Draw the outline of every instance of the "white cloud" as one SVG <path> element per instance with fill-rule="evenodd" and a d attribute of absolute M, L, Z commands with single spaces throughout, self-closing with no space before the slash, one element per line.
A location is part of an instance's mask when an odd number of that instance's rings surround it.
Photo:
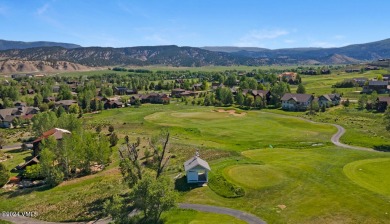
<path fill-rule="evenodd" d="M 49 8 L 50 7 L 49 3 L 45 3 L 44 5 L 36 10 L 36 14 L 40 16 L 44 14 Z"/>
<path fill-rule="evenodd" d="M 280 29 L 268 30 L 270 29 L 265 29 L 261 30 L 253 30 L 248 33 L 240 38 L 239 42 L 235 44 L 238 46 L 245 47 L 243 46 L 250 47 L 248 46 L 259 47 L 263 47 L 264 45 L 264 41 L 271 40 L 278 38 L 282 36 L 288 35 L 289 33 L 288 31 Z"/>
<path fill-rule="evenodd" d="M 315 47 L 328 48 L 337 47 L 337 45 L 336 44 L 324 41 L 313 41 L 315 42 L 311 42 L 310 45 L 309 43 L 310 47 Z"/>
<path fill-rule="evenodd" d="M 335 35 L 334 34 L 333 39 L 340 40 L 347 38 L 343 35 Z"/>
<path fill-rule="evenodd" d="M 6 6 L 0 5 L 0 15 L 2 16 L 6 16 L 8 11 L 8 8 Z"/>
<path fill-rule="evenodd" d="M 290 44 L 295 43 L 297 42 L 295 40 L 287 39 L 283 41 L 285 42 L 284 43 Z"/>

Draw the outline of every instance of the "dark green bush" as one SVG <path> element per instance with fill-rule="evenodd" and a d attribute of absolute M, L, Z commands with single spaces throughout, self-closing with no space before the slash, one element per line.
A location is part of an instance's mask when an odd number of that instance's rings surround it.
<path fill-rule="evenodd" d="M 209 184 L 208 183 L 209 186 L 214 192 L 223 197 L 230 198 L 234 198 L 241 197 L 245 195 L 245 193 L 244 189 L 233 184 L 227 181 L 222 175 L 218 174 L 213 174 L 215 175 L 210 175 Z"/>

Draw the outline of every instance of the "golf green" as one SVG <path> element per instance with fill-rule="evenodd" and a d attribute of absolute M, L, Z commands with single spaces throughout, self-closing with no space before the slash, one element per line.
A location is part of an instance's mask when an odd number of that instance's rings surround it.
<path fill-rule="evenodd" d="M 283 174 L 277 171 L 270 166 L 266 165 L 235 165 L 237 166 L 232 166 L 225 168 L 223 173 L 225 178 L 241 186 L 246 188 L 259 189 L 271 186 L 276 185 L 284 180 Z"/>
<path fill-rule="evenodd" d="M 390 158 L 376 158 L 378 159 L 373 159 L 359 160 L 345 165 L 343 169 L 346 176 L 354 182 L 362 187 L 380 194 L 390 196 Z"/>

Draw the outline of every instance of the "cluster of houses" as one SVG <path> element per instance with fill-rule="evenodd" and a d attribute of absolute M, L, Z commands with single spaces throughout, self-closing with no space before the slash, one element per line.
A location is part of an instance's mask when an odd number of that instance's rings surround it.
<path fill-rule="evenodd" d="M 20 102 L 15 102 L 13 107 L 12 108 L 0 109 L 0 128 L 12 128 L 15 120 L 17 119 L 22 120 L 27 120 L 25 121 L 31 120 L 33 116 L 39 112 L 39 108 L 35 107 L 30 107 L 26 106 L 26 103 Z"/>
<path fill-rule="evenodd" d="M 373 81 L 368 81 L 368 85 L 364 85 L 363 88 L 362 93 L 367 93 L 369 94 L 375 91 L 380 94 L 386 93 L 390 93 L 390 81 L 384 80 L 380 81 L 376 80 L 371 80 Z"/>
<path fill-rule="evenodd" d="M 380 94 L 386 93 L 390 93 L 390 74 L 385 74 L 387 75 L 383 75 L 383 79 L 381 80 L 369 80 L 369 79 L 365 77 L 361 77 L 353 78 L 351 80 L 354 84 L 355 82 L 357 86 L 362 87 L 363 87 L 363 89 L 361 93 L 371 94 L 374 90 L 375 91 Z"/>
<path fill-rule="evenodd" d="M 320 107 L 324 107 L 322 106 L 329 107 L 339 105 L 341 100 L 341 96 L 338 94 L 326 94 L 322 95 L 317 98 L 310 94 L 285 93 L 281 99 L 282 103 L 282 109 L 292 111 L 304 111 L 308 109 L 309 109 L 313 102 L 317 102 Z"/>

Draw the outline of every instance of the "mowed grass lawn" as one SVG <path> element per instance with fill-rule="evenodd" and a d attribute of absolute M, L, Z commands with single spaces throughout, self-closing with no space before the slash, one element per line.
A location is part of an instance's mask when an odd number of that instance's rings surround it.
<path fill-rule="evenodd" d="M 212 172 L 218 172 L 219 167 L 223 169 L 224 176 L 229 180 L 245 189 L 246 194 L 243 198 L 228 199 L 219 196 L 208 188 L 198 188 L 184 194 L 182 200 L 188 202 L 223 206 L 247 211 L 260 217 L 270 223 L 388 223 L 390 211 L 390 195 L 381 194 L 362 187 L 346 176 L 343 171 L 344 166 L 355 161 L 370 158 L 390 158 L 390 154 L 364 152 L 342 149 L 334 147 L 325 147 L 315 149 L 286 149 L 282 148 L 251 150 L 245 151 L 241 154 L 248 159 L 264 163 L 264 165 L 235 165 L 226 167 L 222 164 L 230 163 L 229 159 L 222 159 L 211 163 Z M 376 167 L 382 171 L 370 173 L 372 179 L 383 179 L 386 167 Z M 384 189 L 387 185 L 385 181 L 378 185 Z"/>
<path fill-rule="evenodd" d="M 208 108 L 199 108 L 195 110 L 188 110 L 180 112 L 173 112 L 167 111 L 154 113 L 145 117 L 146 121 L 157 125 L 170 127 L 176 139 L 182 140 L 192 144 L 202 144 L 203 146 L 227 150 L 235 150 L 240 151 L 248 149 L 252 149 L 270 147 L 279 147 L 288 146 L 294 148 L 300 148 L 312 146 L 314 144 L 328 144 L 331 136 L 337 131 L 333 126 L 321 124 L 315 124 L 294 118 L 284 117 L 279 115 L 268 113 L 261 113 L 257 111 L 244 112 L 234 115 L 222 112 L 216 112 Z"/>
<path fill-rule="evenodd" d="M 232 199 L 223 198 L 207 187 L 198 188 L 182 192 L 179 201 L 215 205 L 233 208 L 249 212 L 258 216 L 270 223 L 385 223 L 389 220 L 390 206 L 390 196 L 361 186 L 346 176 L 343 170 L 346 165 L 357 161 L 381 158 L 390 158 L 390 154 L 379 152 L 365 152 L 341 149 L 331 145 L 330 138 L 337 130 L 332 126 L 324 124 L 315 124 L 292 117 L 256 111 L 242 112 L 237 116 L 228 113 L 216 112 L 214 107 L 202 107 L 171 104 L 172 105 L 144 105 L 139 108 L 126 108 L 105 111 L 95 115 L 84 115 L 85 122 L 91 128 L 97 124 L 112 124 L 120 136 L 127 134 L 134 138 L 139 136 L 148 137 L 159 132 L 161 127 L 169 127 L 171 132 L 171 146 L 180 147 L 175 149 L 177 156 L 175 164 L 181 164 L 187 159 L 183 155 L 193 155 L 196 148 L 201 148 L 201 156 L 213 152 L 233 152 L 217 155 L 208 160 L 213 173 L 221 173 L 229 181 L 243 188 L 246 193 L 244 197 Z M 102 202 L 114 194 L 122 194 L 127 192 L 126 187 L 121 184 L 121 176 L 116 167 L 117 161 L 106 170 L 100 173 L 66 182 L 52 189 L 41 188 L 12 192 L 0 191 L 0 210 L 9 211 L 30 211 L 33 207 L 39 214 L 38 218 L 53 221 L 74 221 L 89 220 L 102 216 Z M 178 223 L 181 219 L 185 223 L 217 223 L 219 219 L 223 223 L 241 223 L 230 216 L 190 211 L 173 210 L 164 216 L 167 223 Z M 381 170 L 376 177 L 375 171 L 372 178 L 383 178 Z M 378 169 L 386 169 L 386 166 L 377 166 Z"/>
<path fill-rule="evenodd" d="M 218 214 L 214 213 L 200 212 L 193 210 L 174 209 L 176 210 L 173 210 L 163 214 L 162 218 L 166 224 L 206 224 L 204 223 L 211 224 L 246 224 L 246 222 L 236 218 L 228 215 Z"/>
<path fill-rule="evenodd" d="M 344 167 L 344 173 L 352 180 L 357 184 L 372 191 L 389 196 L 390 198 L 390 158 L 378 158 L 374 159 L 359 160 L 348 164 Z"/>

